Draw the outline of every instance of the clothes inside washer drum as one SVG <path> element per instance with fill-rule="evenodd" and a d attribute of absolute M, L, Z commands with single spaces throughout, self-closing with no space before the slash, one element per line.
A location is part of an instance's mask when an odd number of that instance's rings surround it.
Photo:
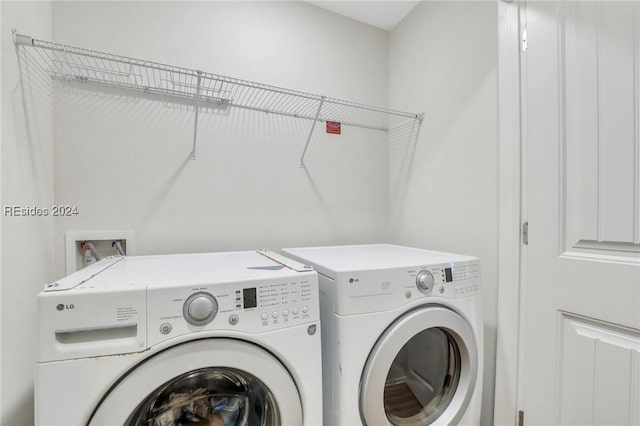
<path fill-rule="evenodd" d="M 167 382 L 155 390 L 142 401 L 126 421 L 126 426 L 180 426 L 184 425 L 217 426 L 276 426 L 280 424 L 280 417 L 274 396 L 264 383 L 249 373 L 231 368 L 222 368 L 210 367 L 186 373 Z"/>
<path fill-rule="evenodd" d="M 205 389 L 200 388 L 191 394 L 183 393 L 177 393 L 170 396 L 169 402 L 159 408 L 159 414 L 148 421 L 151 426 L 171 426 L 184 424 L 210 426 L 246 426 L 246 411 L 248 404 L 248 398 L 240 396 L 207 395 Z"/>

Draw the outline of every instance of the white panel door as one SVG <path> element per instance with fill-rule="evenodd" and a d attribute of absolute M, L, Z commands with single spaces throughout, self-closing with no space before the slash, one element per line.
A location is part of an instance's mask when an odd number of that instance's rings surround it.
<path fill-rule="evenodd" d="M 524 425 L 640 425 L 640 194 L 639 93 L 640 2 L 545 2 L 531 1 L 524 4 L 522 16 L 527 30 L 527 51 L 522 53 L 523 127 L 523 214 L 529 225 L 528 243 L 522 250 L 522 270 L 519 409 L 524 411 Z"/>

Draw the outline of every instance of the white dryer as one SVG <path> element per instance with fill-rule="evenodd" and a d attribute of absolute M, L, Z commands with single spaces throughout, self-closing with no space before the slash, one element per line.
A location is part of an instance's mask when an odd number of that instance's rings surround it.
<path fill-rule="evenodd" d="M 390 245 L 361 245 L 328 247 L 284 249 L 284 255 L 313 266 L 319 274 L 324 370 L 324 420 L 327 425 L 346 426 L 365 425 L 480 425 L 483 346 L 483 327 L 480 290 L 480 274 L 478 258 Z"/>
<path fill-rule="evenodd" d="M 244 252 L 109 258 L 47 286 L 38 296 L 39 327 L 35 390 L 35 417 L 37 425 L 217 425 L 294 425 L 317 426 L 322 424 L 321 351 L 317 281 L 317 274 L 309 267 L 271 252 Z"/>

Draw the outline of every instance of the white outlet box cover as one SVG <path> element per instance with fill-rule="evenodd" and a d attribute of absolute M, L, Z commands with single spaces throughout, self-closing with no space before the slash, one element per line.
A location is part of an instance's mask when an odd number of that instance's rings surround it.
<path fill-rule="evenodd" d="M 65 233 L 66 271 L 67 275 L 77 271 L 83 267 L 77 263 L 78 256 L 77 249 L 77 242 L 84 241 L 117 240 L 125 240 L 126 252 L 127 256 L 135 255 L 134 231 L 123 231 L 69 231 Z"/>

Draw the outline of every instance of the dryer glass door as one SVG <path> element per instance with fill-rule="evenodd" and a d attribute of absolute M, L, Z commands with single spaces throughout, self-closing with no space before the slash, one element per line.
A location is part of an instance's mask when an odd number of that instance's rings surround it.
<path fill-rule="evenodd" d="M 360 407 L 363 423 L 367 425 L 422 426 L 433 424 L 457 424 L 465 413 L 474 391 L 478 372 L 476 344 L 473 331 L 470 326 L 460 315 L 444 307 L 430 306 L 405 313 L 387 328 L 372 350 L 362 376 L 360 395 Z"/>
<path fill-rule="evenodd" d="M 430 328 L 417 334 L 408 341 L 397 354 L 387 374 L 384 391 L 384 408 L 390 421 L 395 425 L 429 424 L 436 420 L 445 410 L 450 403 L 457 388 L 460 376 L 460 351 L 455 340 L 446 329 L 438 328 Z"/>

